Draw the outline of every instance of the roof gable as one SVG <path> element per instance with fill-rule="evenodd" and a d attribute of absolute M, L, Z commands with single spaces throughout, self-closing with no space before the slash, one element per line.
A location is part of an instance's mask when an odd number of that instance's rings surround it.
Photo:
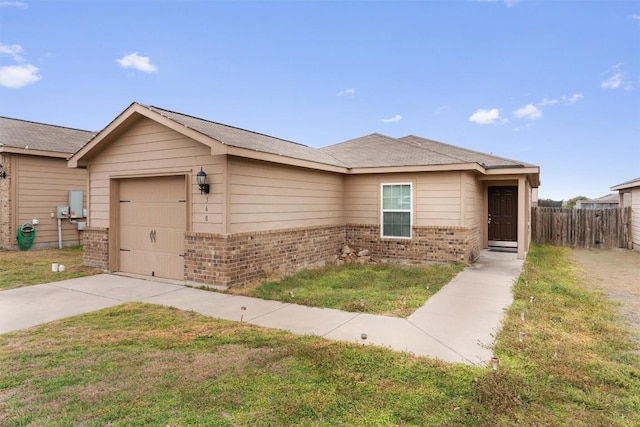
<path fill-rule="evenodd" d="M 17 149 L 24 153 L 35 152 L 44 155 L 48 152 L 64 154 L 63 158 L 74 153 L 95 135 L 95 132 L 21 120 L 4 117 L 0 117 L 0 150 L 16 152 Z"/>
<path fill-rule="evenodd" d="M 197 131 L 226 145 L 258 152 L 262 152 L 336 166 L 347 166 L 326 153 L 308 146 L 255 132 L 194 117 L 152 106 L 148 108 L 186 127 Z"/>
<path fill-rule="evenodd" d="M 83 147 L 70 159 L 70 167 L 86 164 L 87 160 L 94 156 L 107 144 L 119 135 L 122 131 L 141 117 L 146 117 L 170 128 L 211 148 L 213 154 L 229 154 L 243 157 L 256 158 L 283 163 L 293 163 L 312 164 L 321 169 L 320 165 L 324 165 L 330 169 L 342 170 L 347 167 L 342 163 L 329 155 L 311 147 L 258 133 L 190 116 L 156 107 L 133 103 Z"/>
<path fill-rule="evenodd" d="M 69 159 L 69 167 L 84 166 L 107 145 L 143 117 L 153 120 L 209 147 L 212 155 L 229 155 L 340 173 L 372 173 L 461 170 L 473 170 L 484 175 L 527 175 L 533 187 L 539 186 L 539 167 L 414 136 L 408 136 L 398 139 L 376 133 L 318 149 L 293 142 L 163 109 L 158 107 L 133 103 Z"/>

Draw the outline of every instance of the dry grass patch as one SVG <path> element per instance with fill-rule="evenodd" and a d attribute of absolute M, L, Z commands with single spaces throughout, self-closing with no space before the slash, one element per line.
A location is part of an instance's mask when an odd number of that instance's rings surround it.
<path fill-rule="evenodd" d="M 20 332 L 0 336 L 0 363 L 7 368 L 0 375 L 0 388 L 5 396 L 0 422 L 4 426 L 31 425 L 384 425 L 410 424 L 419 425 L 455 424 L 464 425 L 465 412 L 454 408 L 467 408 L 476 412 L 469 385 L 479 369 L 445 364 L 369 346 L 332 342 L 312 337 L 296 337 L 284 332 L 267 330 L 239 323 L 220 321 L 173 309 L 141 304 L 129 304 Z"/>
<path fill-rule="evenodd" d="M 25 286 L 52 282 L 102 273 L 101 270 L 82 265 L 82 246 L 76 246 L 59 249 L 49 249 L 25 251 L 16 251 L 0 250 L 0 290 L 6 290 Z M 51 267 L 52 263 L 64 264 L 65 272 L 53 272 Z"/>
<path fill-rule="evenodd" d="M 579 270 L 570 261 L 565 249 L 543 246 L 532 246 L 523 273 L 514 286 L 515 303 L 508 311 L 494 350 L 501 361 L 498 370 L 439 362 L 372 346 L 334 342 L 310 336 L 301 337 L 236 322 L 221 321 L 166 307 L 132 303 L 0 336 L 0 426 L 82 426 L 253 425 L 327 425 L 584 426 L 640 426 L 640 358 L 632 352 L 634 345 L 611 303 L 602 294 L 581 286 Z M 523 343 L 517 338 L 520 331 L 527 332 Z"/>
<path fill-rule="evenodd" d="M 389 264 L 364 265 L 352 264 L 340 266 L 330 265 L 306 270 L 274 280 L 270 280 L 230 289 L 229 293 L 310 306 L 399 317 L 407 317 L 424 304 L 434 294 L 453 279 L 465 266 L 461 264 L 448 263 L 414 264 Z"/>

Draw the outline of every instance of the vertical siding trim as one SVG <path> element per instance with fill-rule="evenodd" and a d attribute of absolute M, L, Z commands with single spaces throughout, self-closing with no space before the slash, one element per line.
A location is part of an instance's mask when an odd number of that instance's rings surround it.
<path fill-rule="evenodd" d="M 12 234 L 12 241 L 15 242 L 16 238 L 17 231 L 19 227 L 18 220 L 19 193 L 19 182 L 18 178 L 20 166 L 20 156 L 13 154 L 11 155 L 12 161 L 12 174 L 10 187 L 11 197 L 11 204 L 10 211 L 11 209 Z"/>
<path fill-rule="evenodd" d="M 91 174 L 90 167 L 88 164 L 86 168 L 85 167 L 86 173 L 86 192 L 87 196 L 85 202 L 87 213 L 85 220 L 86 221 L 88 226 L 92 225 L 91 224 L 91 187 L 90 182 L 91 182 L 90 178 Z"/>
<path fill-rule="evenodd" d="M 518 241 L 517 246 L 517 259 L 525 259 L 526 243 L 526 235 L 525 231 L 527 226 L 527 218 L 525 206 L 526 204 L 526 182 L 524 177 L 520 177 L 518 180 L 518 208 L 517 219 L 518 223 L 517 236 Z"/>
<path fill-rule="evenodd" d="M 120 192 L 120 181 L 111 177 L 109 185 L 109 261 L 108 263 L 110 271 L 119 271 L 119 244 L 120 238 L 119 234 L 120 216 L 119 202 Z"/>
<path fill-rule="evenodd" d="M 482 239 L 481 248 L 488 248 L 488 196 L 489 198 L 488 192 L 489 186 L 487 182 L 483 182 L 482 187 L 482 206 L 481 231 Z"/>
<path fill-rule="evenodd" d="M 185 227 L 186 232 L 191 232 L 192 230 L 193 219 L 192 215 L 193 211 L 192 206 L 192 199 L 193 199 L 191 191 L 192 185 L 192 181 L 193 169 L 191 169 L 191 173 L 186 173 L 183 175 L 184 179 L 184 192 L 186 208 L 185 217 L 186 222 Z"/>
<path fill-rule="evenodd" d="M 231 192 L 230 179 L 232 166 L 228 156 L 225 155 L 223 165 L 223 172 L 222 176 L 224 192 L 223 198 L 222 215 L 222 234 L 228 234 L 230 229 L 230 213 L 229 215 Z"/>
<path fill-rule="evenodd" d="M 458 226 L 466 226 L 466 206 L 467 194 L 466 179 L 466 175 L 463 171 L 460 174 L 459 194 L 460 216 Z"/>

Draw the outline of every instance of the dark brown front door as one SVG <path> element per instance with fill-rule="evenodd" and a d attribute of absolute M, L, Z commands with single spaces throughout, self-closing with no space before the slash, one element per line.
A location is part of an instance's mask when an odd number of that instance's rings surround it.
<path fill-rule="evenodd" d="M 517 247 L 517 210 L 518 203 L 517 186 L 498 186 L 494 187 L 489 187 L 488 206 L 488 234 L 489 246 L 498 246 Z"/>

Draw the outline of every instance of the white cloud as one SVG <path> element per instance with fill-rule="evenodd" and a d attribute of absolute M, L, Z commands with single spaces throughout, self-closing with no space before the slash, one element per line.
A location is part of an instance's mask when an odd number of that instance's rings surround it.
<path fill-rule="evenodd" d="M 532 104 L 528 104 L 516 110 L 513 114 L 516 118 L 518 118 L 530 120 L 534 120 L 541 119 L 543 115 L 541 110 Z"/>
<path fill-rule="evenodd" d="M 565 96 L 562 97 L 562 99 L 566 104 L 571 105 L 575 103 L 580 100 L 584 99 L 584 96 L 580 93 L 575 93 L 569 97 Z"/>
<path fill-rule="evenodd" d="M 601 87 L 604 88 L 615 89 L 619 88 L 622 84 L 622 74 L 618 72 L 612 75 L 601 83 Z"/>
<path fill-rule="evenodd" d="M 36 82 L 42 78 L 38 73 L 38 68 L 29 64 L 24 65 L 4 66 L 0 67 L 0 86 L 12 88 L 19 88 Z"/>
<path fill-rule="evenodd" d="M 20 65 L 9 65 L 0 67 L 0 86 L 12 88 L 20 88 L 36 82 L 42 78 L 38 73 L 39 69 L 33 65 L 29 64 L 23 64 L 24 60 L 21 54 L 23 50 L 21 46 L 16 44 L 12 45 L 8 45 L 0 44 L 0 55 L 7 55 Z"/>
<path fill-rule="evenodd" d="M 12 57 L 15 61 L 19 62 L 23 61 L 23 57 L 20 55 L 22 52 L 22 47 L 19 45 L 6 45 L 0 44 L 0 54 L 8 55 Z"/>
<path fill-rule="evenodd" d="M 616 89 L 622 86 L 623 82 L 623 77 L 624 75 L 621 69 L 621 63 L 620 63 L 613 66 L 609 73 L 612 74 L 600 84 L 602 88 L 612 89 Z"/>
<path fill-rule="evenodd" d="M 567 105 L 571 105 L 585 98 L 581 93 L 574 93 L 573 95 L 569 96 L 564 95 L 559 98 L 550 99 L 545 97 L 543 100 L 537 103 L 536 106 L 541 107 L 551 105 L 556 105 L 561 103 Z"/>
<path fill-rule="evenodd" d="M 496 108 L 491 109 L 479 109 L 469 117 L 469 121 L 479 124 L 494 124 L 500 120 L 506 121 L 506 119 L 501 119 L 500 114 L 500 110 Z"/>
<path fill-rule="evenodd" d="M 18 1 L 0 1 L 0 7 L 20 7 L 25 9 L 29 8 L 28 7 L 27 3 L 22 2 Z"/>
<path fill-rule="evenodd" d="M 631 18 L 635 20 L 639 20 L 640 22 L 640 15 L 632 15 Z"/>
<path fill-rule="evenodd" d="M 121 58 L 116 60 L 123 68 L 131 68 L 140 71 L 148 73 L 153 73 L 158 71 L 158 69 L 155 65 L 151 64 L 149 57 L 141 56 L 136 52 L 126 55 Z"/>
<path fill-rule="evenodd" d="M 393 123 L 398 122 L 403 119 L 401 115 L 396 115 L 392 117 L 387 119 L 382 119 L 382 122 L 387 123 Z"/>
<path fill-rule="evenodd" d="M 339 97 L 347 95 L 350 96 L 354 96 L 356 91 L 356 89 L 354 88 L 349 88 L 339 92 L 337 95 Z"/>
<path fill-rule="evenodd" d="M 555 105 L 559 103 L 561 101 L 557 99 L 549 99 L 545 97 L 545 98 L 536 105 L 540 106 Z"/>

